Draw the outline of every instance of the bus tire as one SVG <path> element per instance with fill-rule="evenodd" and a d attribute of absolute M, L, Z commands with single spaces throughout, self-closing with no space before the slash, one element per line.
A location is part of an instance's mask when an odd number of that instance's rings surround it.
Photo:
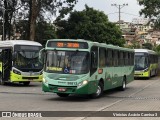
<path fill-rule="evenodd" d="M 103 92 L 103 83 L 101 82 L 99 82 L 96 93 L 91 94 L 90 97 L 93 98 L 98 98 L 102 96 Z"/>
<path fill-rule="evenodd" d="M 122 84 L 119 88 L 119 90 L 124 91 L 126 88 L 126 78 L 124 76 L 122 83 Z"/>
<path fill-rule="evenodd" d="M 6 85 L 6 81 L 5 83 L 1 78 L 0 80 L 0 85 Z"/>
<path fill-rule="evenodd" d="M 58 93 L 56 94 L 60 97 L 68 97 L 70 95 L 66 93 Z"/>
<path fill-rule="evenodd" d="M 23 82 L 24 87 L 25 86 L 28 86 L 30 83 L 30 81 L 26 81 L 28 82 Z"/>
<path fill-rule="evenodd" d="M 2 79 L 2 73 L 0 73 L 0 85 L 5 85 L 5 83 Z"/>

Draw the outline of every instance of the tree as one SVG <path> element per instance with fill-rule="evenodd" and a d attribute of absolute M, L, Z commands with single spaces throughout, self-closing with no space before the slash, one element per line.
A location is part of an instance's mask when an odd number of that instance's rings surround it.
<path fill-rule="evenodd" d="M 36 26 L 37 22 L 44 21 L 53 21 L 53 15 L 59 19 L 59 20 L 69 13 L 73 8 L 77 2 L 77 0 L 1 0 L 0 3 L 0 7 L 4 7 L 5 11 L 5 28 L 10 28 L 4 30 L 8 30 L 8 34 L 11 30 L 11 21 L 16 21 L 16 24 L 20 19 L 20 21 L 24 20 L 27 21 L 27 28 L 23 27 L 25 29 L 26 33 L 25 34 L 29 37 L 25 39 L 35 40 L 36 28 Z M 60 14 L 56 16 L 56 13 L 58 13 Z M 7 31 L 4 32 L 7 33 Z M 9 21 L 10 23 L 7 22 Z M 1 15 L 2 17 L 2 14 Z"/>
<path fill-rule="evenodd" d="M 147 17 L 151 18 L 151 21 L 155 23 L 154 27 L 156 28 L 154 29 L 160 29 L 160 0 L 138 0 L 140 5 L 143 5 L 144 7 L 142 10 L 141 8 L 140 15 L 145 15 L 145 17 Z"/>
<path fill-rule="evenodd" d="M 38 18 L 39 17 L 40 19 L 44 19 L 45 17 L 43 16 L 47 14 L 43 14 L 47 12 L 52 14 L 52 15 L 57 13 L 55 12 L 59 11 L 60 14 L 59 15 L 57 18 L 60 19 L 64 17 L 64 15 L 68 14 L 68 12 L 70 12 L 73 8 L 77 1 L 78 0 L 30 0 L 29 3 L 28 1 L 28 0 L 27 1 L 28 2 L 29 4 L 29 27 L 30 33 L 29 31 L 30 36 L 30 40 L 34 40 L 35 38 L 35 33 L 36 21 Z M 27 2 L 25 1 L 27 0 L 23 0 L 23 1 Z"/>
<path fill-rule="evenodd" d="M 144 43 L 142 46 L 142 48 L 152 50 L 153 49 L 153 45 L 150 43 Z"/>
<path fill-rule="evenodd" d="M 1 16 L 4 21 L 4 26 L 2 26 L 6 28 L 4 29 L 3 33 L 4 31 L 4 36 L 2 37 L 6 38 L 6 34 L 9 40 L 10 39 L 12 28 L 12 24 L 11 23 L 13 16 L 14 10 L 15 12 L 15 7 L 17 3 L 17 1 L 15 0 L 10 1 L 12 0 L 1 0 L 0 2 L 0 6 Z M 3 17 L 4 15 L 4 19 Z"/>
<path fill-rule="evenodd" d="M 125 47 L 133 49 L 137 49 L 141 48 L 140 44 L 138 44 L 140 43 L 135 40 L 133 40 L 132 43 L 132 45 L 126 45 Z"/>
<path fill-rule="evenodd" d="M 67 20 L 63 20 L 57 21 L 57 26 L 62 29 L 59 29 L 57 32 L 58 38 L 77 39 L 83 39 L 100 42 L 104 42 L 104 43 L 116 45 L 123 46 L 124 42 L 124 39 L 121 38 L 122 34 L 121 35 L 121 30 L 114 24 L 108 21 L 108 17 L 102 12 L 95 10 L 94 9 L 89 7 L 86 5 L 84 10 L 82 11 L 76 11 L 72 12 Z"/>
<path fill-rule="evenodd" d="M 46 45 L 45 44 L 48 39 L 53 39 L 57 38 L 55 30 L 55 26 L 53 24 L 45 22 L 38 22 L 36 28 L 36 32 L 35 41 L 37 41 L 41 43 L 42 45 Z"/>
<path fill-rule="evenodd" d="M 160 54 L 160 45 L 159 45 L 157 46 L 156 46 L 154 50 L 158 53 L 159 56 Z"/>

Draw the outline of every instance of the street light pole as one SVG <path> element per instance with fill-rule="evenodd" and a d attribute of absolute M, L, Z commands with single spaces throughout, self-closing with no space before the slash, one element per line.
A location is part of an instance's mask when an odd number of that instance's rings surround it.
<path fill-rule="evenodd" d="M 121 10 L 124 6 L 128 6 L 128 4 L 119 5 L 115 4 L 111 4 L 111 6 L 114 6 L 118 8 L 119 12 L 119 25 L 120 27 L 121 14 Z"/>

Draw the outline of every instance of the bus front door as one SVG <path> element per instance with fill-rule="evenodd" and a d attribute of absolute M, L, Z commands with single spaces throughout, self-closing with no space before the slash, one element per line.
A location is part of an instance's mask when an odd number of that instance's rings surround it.
<path fill-rule="evenodd" d="M 11 49 L 3 49 L 2 52 L 2 82 L 5 82 L 9 80 L 10 78 L 10 72 L 12 65 L 12 58 Z"/>

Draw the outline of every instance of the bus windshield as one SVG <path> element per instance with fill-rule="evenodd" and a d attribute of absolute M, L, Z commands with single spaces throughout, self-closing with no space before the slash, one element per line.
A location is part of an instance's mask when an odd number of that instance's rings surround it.
<path fill-rule="evenodd" d="M 148 62 L 148 57 L 143 55 L 135 55 L 135 70 L 143 70 L 147 68 L 149 63 Z"/>
<path fill-rule="evenodd" d="M 24 48 L 27 47 L 25 48 L 29 48 L 27 49 L 23 49 L 23 46 L 22 49 L 18 48 L 20 49 L 15 49 L 16 56 L 14 62 L 13 61 L 13 66 L 23 71 L 27 72 L 29 72 L 25 70 L 33 71 L 35 70 L 33 69 L 37 69 L 37 72 L 41 70 L 42 70 L 42 65 L 39 61 L 38 57 L 39 55 L 39 50 L 43 47 L 36 46 L 32 46 L 34 47 L 33 49 L 30 47 L 25 46 Z"/>
<path fill-rule="evenodd" d="M 46 57 L 46 61 L 45 70 L 47 72 L 57 73 L 64 74 L 84 74 L 89 72 L 89 52 L 77 51 L 47 51 Z"/>

